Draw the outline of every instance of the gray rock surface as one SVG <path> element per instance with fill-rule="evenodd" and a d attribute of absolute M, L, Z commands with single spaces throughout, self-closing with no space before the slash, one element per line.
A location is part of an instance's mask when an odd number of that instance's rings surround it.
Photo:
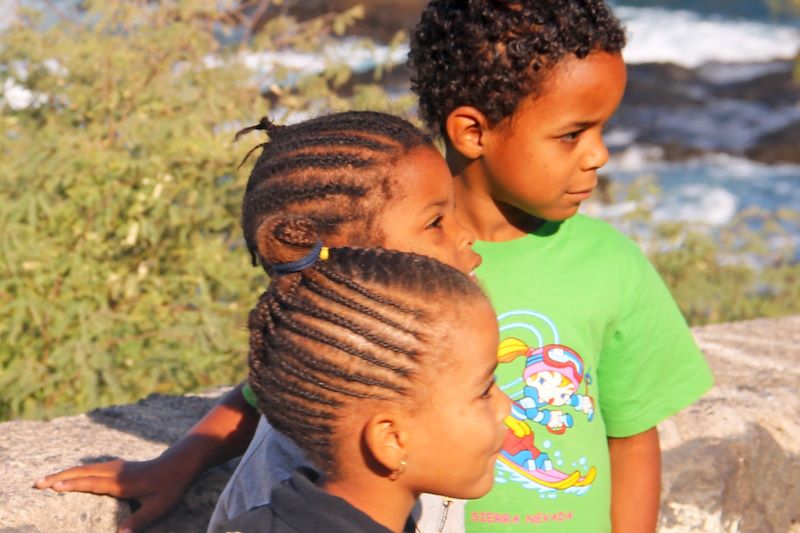
<path fill-rule="evenodd" d="M 708 326 L 693 330 L 716 374 L 717 385 L 706 397 L 660 426 L 664 463 L 661 533 L 710 532 L 800 533 L 800 394 L 800 316 Z M 130 503 L 107 497 L 79 494 L 60 494 L 31 488 L 36 478 L 66 467 L 116 457 L 141 460 L 153 457 L 184 432 L 215 402 L 222 389 L 202 395 L 178 397 L 154 395 L 136 404 L 99 409 L 86 414 L 46 422 L 14 421 L 0 424 L 0 533 L 75 532 L 111 532 L 118 521 L 130 512 Z M 196 480 L 179 506 L 148 531 L 202 532 L 216 499 L 234 465 L 230 464 L 213 470 Z"/>

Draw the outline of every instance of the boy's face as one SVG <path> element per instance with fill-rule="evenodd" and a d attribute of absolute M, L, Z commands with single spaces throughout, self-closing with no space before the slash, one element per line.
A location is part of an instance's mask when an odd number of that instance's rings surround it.
<path fill-rule="evenodd" d="M 393 175 L 399 198 L 391 203 L 381 214 L 377 224 L 384 237 L 381 245 L 388 249 L 415 253 L 434 258 L 466 273 L 472 273 L 480 264 L 480 256 L 471 249 L 476 236 L 457 221 L 454 214 L 454 200 L 453 179 L 443 158 L 433 147 L 422 147 L 413 150 L 402 159 Z"/>
<path fill-rule="evenodd" d="M 525 99 L 514 114 L 484 132 L 481 164 L 484 178 L 492 198 L 535 217 L 553 221 L 564 220 L 576 214 L 581 202 L 589 198 L 597 183 L 597 170 L 607 162 L 608 152 L 602 139 L 603 127 L 617 108 L 622 98 L 626 82 L 626 68 L 620 55 L 594 51 L 583 60 L 570 56 L 560 61 L 547 75 L 539 96 Z"/>

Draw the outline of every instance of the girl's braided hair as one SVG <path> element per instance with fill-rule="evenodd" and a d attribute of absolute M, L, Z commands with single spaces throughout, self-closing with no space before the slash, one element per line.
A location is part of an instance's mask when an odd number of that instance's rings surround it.
<path fill-rule="evenodd" d="M 603 0 L 430 0 L 411 38 L 409 65 L 412 71 L 411 88 L 419 97 L 420 115 L 430 128 L 438 130 L 442 135 L 445 120 L 453 110 L 460 106 L 471 106 L 481 111 L 493 125 L 513 114 L 522 100 L 531 95 L 538 95 L 548 70 L 569 54 L 582 59 L 592 51 L 619 52 L 625 47 L 626 38 L 624 30 Z"/>
<path fill-rule="evenodd" d="M 259 407 L 274 427 L 292 439 L 315 465 L 329 476 L 336 476 L 334 456 L 338 438 L 346 429 L 339 426 L 340 415 L 360 400 L 415 401 L 421 392 L 416 382 L 425 365 L 442 363 L 436 354 L 452 344 L 445 325 L 454 313 L 449 308 L 474 304 L 476 298 L 485 298 L 479 287 L 464 274 L 431 258 L 376 248 L 323 248 L 323 258 L 299 270 L 278 275 L 279 267 L 316 258 L 320 234 L 312 221 L 306 218 L 271 217 L 261 226 L 259 237 L 266 241 L 264 262 L 273 275 L 272 282 L 250 313 L 249 382 L 258 400 Z"/>
<path fill-rule="evenodd" d="M 393 171 L 400 158 L 411 150 L 423 146 L 433 147 L 430 138 L 409 122 L 389 114 L 365 111 L 352 111 L 324 116 L 285 126 L 276 125 L 265 117 L 257 124 L 239 131 L 237 137 L 253 130 L 265 130 L 269 136 L 269 141 L 254 147 L 262 149 L 248 180 L 242 206 L 242 226 L 246 242 L 254 265 L 259 264 L 259 250 L 256 234 L 261 223 L 269 216 L 282 213 L 290 213 L 311 218 L 324 240 L 337 234 L 353 245 L 365 245 L 380 239 L 379 230 L 374 224 L 377 215 L 391 199 L 395 185 L 392 181 Z"/>

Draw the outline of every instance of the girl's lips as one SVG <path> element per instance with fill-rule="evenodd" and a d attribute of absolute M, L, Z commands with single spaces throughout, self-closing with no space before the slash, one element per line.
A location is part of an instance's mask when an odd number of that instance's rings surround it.
<path fill-rule="evenodd" d="M 572 200 L 582 201 L 590 198 L 593 192 L 593 189 L 587 189 L 589 190 L 571 192 L 567 192 L 567 194 Z"/>

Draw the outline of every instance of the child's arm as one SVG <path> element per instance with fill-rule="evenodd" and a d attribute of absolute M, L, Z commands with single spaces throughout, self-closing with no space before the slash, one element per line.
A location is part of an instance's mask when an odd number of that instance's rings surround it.
<path fill-rule="evenodd" d="M 138 531 L 165 514 L 177 503 L 194 477 L 204 470 L 244 453 L 255 432 L 259 417 L 258 412 L 246 402 L 239 385 L 222 397 L 221 401 L 179 440 L 158 457 L 149 461 L 137 462 L 119 460 L 71 468 L 45 477 L 36 481 L 35 486 L 41 489 L 49 488 L 61 492 L 76 491 L 138 499 L 143 505 L 120 525 L 120 531 Z"/>
<path fill-rule="evenodd" d="M 661 458 L 658 432 L 656 427 L 629 437 L 608 439 L 612 474 L 612 503 L 611 508 L 613 533 L 653 533 L 656 529 L 660 500 Z"/>

